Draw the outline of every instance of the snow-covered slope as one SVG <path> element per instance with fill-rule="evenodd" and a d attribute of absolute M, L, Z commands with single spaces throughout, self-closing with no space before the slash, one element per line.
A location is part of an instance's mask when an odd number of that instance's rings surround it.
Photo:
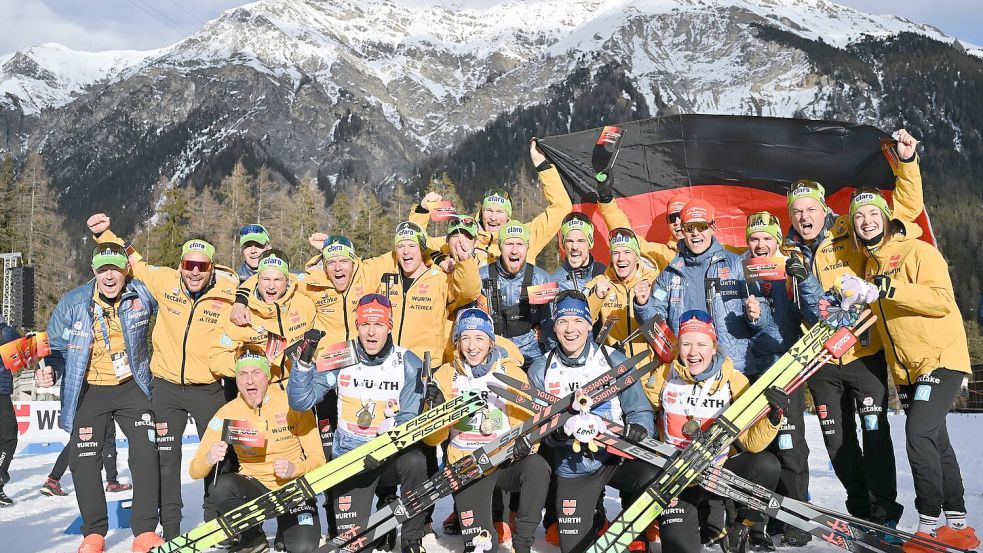
<path fill-rule="evenodd" d="M 158 53 L 158 51 L 138 51 L 122 50 L 98 52 L 86 52 L 73 50 L 57 43 L 47 43 L 17 52 L 0 58 L 0 103 L 8 104 L 16 101 L 25 115 L 37 115 L 44 109 L 61 107 L 74 99 L 88 86 L 101 81 L 110 81 L 120 76 L 125 70 Z"/>

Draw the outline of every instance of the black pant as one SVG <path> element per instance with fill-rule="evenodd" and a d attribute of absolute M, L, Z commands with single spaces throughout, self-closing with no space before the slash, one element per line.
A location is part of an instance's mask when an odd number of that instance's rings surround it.
<path fill-rule="evenodd" d="M 331 459 L 332 453 L 334 431 L 337 425 L 337 405 L 338 397 L 335 390 L 330 390 L 322 401 L 313 407 L 317 421 L 324 454 L 326 459 Z M 325 511 L 329 537 L 337 536 L 336 520 L 333 509 L 333 503 L 329 489 L 323 493 L 324 501 L 323 506 Z"/>
<path fill-rule="evenodd" d="M 521 490 L 516 519 L 516 531 L 513 537 L 513 545 L 516 551 L 529 551 L 534 540 L 534 534 L 542 519 L 542 514 L 550 479 L 550 467 L 543 457 L 532 454 L 517 462 L 499 469 L 453 495 L 461 527 L 461 533 L 465 540 L 466 550 L 473 537 L 485 530 L 491 535 L 492 551 L 498 550 L 498 534 L 493 522 L 492 509 L 492 500 L 499 490 L 517 493 Z"/>
<path fill-rule="evenodd" d="M 416 488 L 426 480 L 426 461 L 422 452 L 417 448 L 410 448 L 393 458 L 389 458 L 378 470 L 363 472 L 337 485 L 333 490 L 334 510 L 336 516 L 337 532 L 342 533 L 354 527 L 365 528 L 371 513 L 373 500 L 377 486 L 400 486 L 404 497 L 407 492 Z M 423 540 L 425 513 L 421 513 L 405 522 L 402 527 L 402 540 Z"/>
<path fill-rule="evenodd" d="M 595 541 L 594 514 L 598 498 L 606 486 L 610 485 L 622 492 L 622 500 L 625 507 L 631 505 L 657 476 L 657 468 L 638 460 L 623 460 L 619 458 L 610 458 L 608 463 L 595 473 L 575 478 L 557 478 L 556 510 L 561 553 L 579 553 L 586 550 Z"/>
<path fill-rule="evenodd" d="M 209 422 L 225 401 L 225 393 L 220 382 L 208 384 L 183 386 L 155 377 L 152 382 L 154 411 L 157 415 L 158 431 L 157 441 L 160 454 L 160 484 L 161 488 L 160 511 L 164 539 L 169 540 L 180 535 L 181 512 L 183 505 L 181 492 L 182 454 L 182 436 L 186 427 L 189 414 L 193 415 L 199 437 L 203 435 Z M 214 481 L 214 467 L 204 481 L 204 518 L 209 521 L 215 517 L 215 511 L 207 505 L 208 485 Z"/>
<path fill-rule="evenodd" d="M 805 387 L 801 386 L 790 395 L 790 407 L 785 413 L 785 419 L 775 439 L 767 449 L 776 456 L 781 466 L 781 471 L 776 490 L 780 494 L 793 499 L 809 501 L 809 468 L 808 464 L 810 451 L 805 435 L 804 415 L 805 407 Z M 774 523 L 780 531 L 786 525 L 776 519 L 769 523 L 769 529 Z"/>
<path fill-rule="evenodd" d="M 896 466 L 887 413 L 888 396 L 887 385 L 887 366 L 882 352 L 841 365 L 825 364 L 808 382 L 817 410 L 826 448 L 836 474 L 847 493 L 846 508 L 852 515 L 878 522 L 899 520 L 904 508 L 896 501 L 897 491 Z M 856 418 L 859 413 L 862 423 L 863 450 L 856 437 Z"/>
<path fill-rule="evenodd" d="M 695 553 L 701 550 L 699 506 L 705 501 L 718 497 L 695 485 L 688 488 L 658 516 L 662 548 L 663 553 Z M 751 453 L 745 452 L 729 457 L 722 466 L 738 475 L 770 489 L 774 489 L 779 479 L 781 468 L 776 457 L 769 452 Z M 763 525 L 764 515 L 741 506 L 737 514 L 739 520 L 749 519 L 757 526 Z"/>
<path fill-rule="evenodd" d="M 118 472 L 116 464 L 117 451 L 116 446 L 116 426 L 115 421 L 111 419 L 106 427 L 106 432 L 101 452 L 102 463 L 105 471 L 107 481 L 115 482 L 118 481 Z M 70 443 L 65 446 L 59 455 L 48 477 L 55 480 L 60 480 L 68 467 L 69 459 L 69 455 L 72 446 L 71 442 L 77 440 L 77 436 L 74 433 L 70 438 Z"/>
<path fill-rule="evenodd" d="M 951 446 L 946 426 L 946 415 L 953 404 L 966 374 L 948 369 L 940 368 L 918 378 L 913 386 L 898 386 L 898 394 L 907 415 L 906 426 L 906 450 L 914 481 L 916 499 L 915 504 L 918 513 L 930 516 L 939 516 L 942 510 L 948 511 L 965 512 L 964 491 L 961 473 L 954 450 Z"/>
<path fill-rule="evenodd" d="M 81 529 L 83 535 L 98 534 L 105 536 L 108 530 L 108 521 L 106 499 L 101 477 L 102 461 L 101 451 L 106 434 L 106 426 L 116 420 L 127 437 L 129 451 L 129 466 L 133 481 L 133 499 L 131 515 L 131 528 L 134 536 L 155 530 L 158 523 L 158 501 L 160 482 L 154 415 L 151 402 L 132 378 L 126 382 L 112 386 L 84 385 L 79 399 L 72 432 L 70 463 L 78 503 L 83 522 Z"/>
<path fill-rule="evenodd" d="M 316 500 L 312 500 L 277 517 L 277 535 L 281 536 L 286 550 L 291 553 L 310 553 L 317 549 L 321 537 L 319 516 L 316 504 Z M 263 484 L 253 478 L 238 474 L 221 474 L 210 490 L 208 501 L 220 512 L 227 512 L 261 496 L 269 491 Z M 256 526 L 242 533 L 242 543 L 250 543 L 257 539 L 262 539 L 262 526 Z"/>
<path fill-rule="evenodd" d="M 8 470 L 18 442 L 18 427 L 15 414 L 12 403 L 11 396 L 7 395 L 0 395 L 0 490 L 10 479 Z"/>

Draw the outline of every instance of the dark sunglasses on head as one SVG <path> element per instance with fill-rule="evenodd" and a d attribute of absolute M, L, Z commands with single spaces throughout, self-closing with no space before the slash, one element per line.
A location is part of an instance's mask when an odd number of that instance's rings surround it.
<path fill-rule="evenodd" d="M 555 297 L 553 301 L 554 305 L 566 299 L 571 298 L 582 301 L 587 302 L 588 300 L 586 296 L 581 291 L 574 289 L 569 290 L 564 290 L 558 293 Z"/>
<path fill-rule="evenodd" d="M 367 294 L 361 297 L 358 302 L 358 305 L 366 305 L 373 302 L 377 302 L 386 307 L 391 309 L 391 303 L 388 297 L 384 296 L 386 295 L 372 293 L 374 294 Z"/>
<path fill-rule="evenodd" d="M 588 224 L 592 224 L 588 216 L 581 212 L 571 212 L 562 219 L 561 225 L 569 222 L 574 220 L 578 220 Z"/>
<path fill-rule="evenodd" d="M 685 232 L 703 232 L 710 228 L 711 223 L 703 221 L 698 221 L 694 222 L 684 223 L 682 227 Z"/>
<path fill-rule="evenodd" d="M 336 244 L 340 244 L 349 248 L 353 248 L 353 244 L 350 239 L 345 236 L 341 235 L 330 235 L 324 240 L 322 249 L 331 245 Z"/>
<path fill-rule="evenodd" d="M 510 195 L 508 191 L 502 188 L 493 189 L 486 192 L 485 197 L 498 196 L 506 199 L 511 201 Z"/>
<path fill-rule="evenodd" d="M 680 317 L 679 321 L 680 325 L 690 320 L 695 319 L 708 324 L 712 324 L 712 317 L 705 311 L 696 309 L 684 312 Z"/>
<path fill-rule="evenodd" d="M 250 224 L 244 226 L 239 229 L 239 236 L 245 236 L 251 234 L 267 234 L 267 230 L 263 226 L 256 224 Z"/>
<path fill-rule="evenodd" d="M 205 261 L 181 260 L 181 268 L 189 272 L 193 272 L 196 268 L 198 271 L 203 273 L 212 270 L 213 265 L 211 262 Z"/>
<path fill-rule="evenodd" d="M 637 238 L 635 233 L 631 229 L 623 228 L 615 228 L 610 231 L 609 236 L 609 241 L 619 237 L 622 237 L 634 239 Z"/>

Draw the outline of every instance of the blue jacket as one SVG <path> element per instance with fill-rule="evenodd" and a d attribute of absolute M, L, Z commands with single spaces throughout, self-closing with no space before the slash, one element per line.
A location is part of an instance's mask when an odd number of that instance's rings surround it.
<path fill-rule="evenodd" d="M 607 266 L 600 262 L 595 260 L 591 257 L 589 265 L 576 269 L 572 269 L 565 258 L 560 265 L 550 276 L 550 281 L 558 282 L 560 290 L 572 290 L 574 286 L 574 275 L 580 292 L 585 292 L 585 285 L 595 277 L 604 273 Z"/>
<path fill-rule="evenodd" d="M 807 242 L 795 230 L 792 225 L 786 234 L 785 245 L 797 248 L 802 253 L 804 263 L 811 272 L 815 273 L 814 260 L 816 248 L 826 240 L 830 230 L 840 216 L 829 209 L 824 221 L 824 225 L 818 236 L 814 240 Z"/>
<path fill-rule="evenodd" d="M 328 392 L 337 387 L 338 371 L 315 371 L 313 365 L 305 370 L 298 364 L 290 371 L 287 387 L 288 402 L 291 408 L 297 411 L 309 410 L 322 401 Z M 405 350 L 403 354 L 404 384 L 400 389 L 399 410 L 394 417 L 396 425 L 402 424 L 419 415 L 422 407 L 423 397 L 423 382 L 421 378 L 423 363 L 412 351 Z M 332 451 L 332 458 L 338 457 L 367 442 L 365 438 L 347 432 L 339 426 L 334 432 Z M 377 356 L 369 356 L 362 346 L 360 341 L 355 339 L 355 348 L 360 364 L 367 366 L 377 366 L 385 362 L 395 350 L 391 339 Z"/>
<path fill-rule="evenodd" d="M 549 436 L 546 440 L 554 446 L 556 465 L 555 474 L 560 477 L 571 478 L 588 475 L 597 472 L 611 455 L 604 450 L 593 454 L 583 451 L 576 453 L 572 450 L 572 440 L 568 440 L 564 443 L 558 443 Z M 645 428 L 649 436 L 655 437 L 653 410 L 643 390 L 639 380 L 618 394 L 621 410 L 621 420 L 614 420 L 624 425 L 631 423 L 638 424 Z M 561 365 L 568 367 L 583 367 L 592 357 L 596 360 L 598 356 L 592 356 L 599 346 L 589 339 L 583 352 L 576 358 L 571 358 L 564 354 L 560 348 L 555 348 L 547 355 L 536 360 L 529 369 L 528 373 L 530 384 L 538 389 L 546 391 L 546 371 Z M 627 359 L 624 354 L 610 347 L 604 346 L 611 363 L 619 364 Z M 609 401 L 593 407 L 592 411 L 608 419 L 613 399 Z M 597 371 L 598 375 L 608 368 L 609 364 L 605 363 Z M 561 389 L 561 396 L 570 393 Z"/>
<path fill-rule="evenodd" d="M 802 321 L 811 326 L 819 320 L 818 303 L 823 291 L 817 278 L 811 272 L 806 280 L 798 283 L 799 305 L 795 303 L 794 297 L 790 297 L 790 283 L 776 281 L 759 283 L 762 295 L 767 298 L 771 313 L 771 322 L 751 338 L 751 351 L 745 367 L 744 374 L 752 379 L 765 371 L 802 336 L 801 325 Z M 740 258 L 744 260 L 750 258 L 750 252 L 745 252 Z"/>
<path fill-rule="evenodd" d="M 240 281 L 240 283 L 244 282 L 254 275 L 256 274 L 256 270 L 249 267 L 245 261 L 242 261 L 239 266 L 237 271 Z"/>
<path fill-rule="evenodd" d="M 499 293 L 503 309 L 519 304 L 523 279 L 527 266 L 533 267 L 532 285 L 540 285 L 551 281 L 550 275 L 544 270 L 528 263 L 523 265 L 516 275 L 510 275 L 502 265 L 500 261 L 496 261 L 499 274 L 498 287 L 497 291 L 490 289 L 490 283 L 489 272 L 491 265 L 482 266 L 478 271 L 482 282 L 482 293 L 487 299 L 493 319 L 498 315 L 495 306 L 494 295 Z M 542 356 L 544 349 L 533 330 L 523 334 L 509 338 L 519 349 L 528 363 Z M 534 306 L 529 306 L 533 312 L 529 322 L 531 326 L 539 325 L 544 329 L 549 323 L 549 305 Z M 497 334 L 504 336 L 504 329 L 496 322 L 495 330 Z"/>
<path fill-rule="evenodd" d="M 0 363 L 0 395 L 5 395 L 10 396 L 13 392 L 13 376 L 11 371 Z M 20 337 L 15 327 L 10 326 L 4 322 L 0 321 L 0 345 L 6 344 Z"/>
<path fill-rule="evenodd" d="M 749 293 L 759 298 L 763 297 L 758 283 L 745 280 L 741 257 L 724 249 L 714 237 L 711 246 L 703 253 L 694 256 L 686 247 L 684 241 L 680 241 L 677 256 L 657 277 L 650 297 L 645 305 L 636 305 L 636 315 L 641 323 L 658 315 L 664 318 L 674 332 L 678 331 L 680 316 L 687 311 L 696 309 L 707 311 L 707 283 L 713 283 L 712 307 L 710 311 L 718 337 L 718 343 L 723 353 L 731 358 L 736 370 L 744 374 L 753 335 L 771 323 L 771 310 L 768 302 L 761 301 L 761 316 L 755 321 L 751 321 L 745 316 L 744 303 Z"/>
<path fill-rule="evenodd" d="M 59 302 L 51 315 L 47 328 L 51 355 L 45 359 L 54 370 L 57 379 L 61 380 L 61 428 L 69 432 L 73 429 L 74 418 L 89 362 L 93 341 L 103 337 L 93 337 L 95 279 L 68 292 Z M 152 315 L 156 313 L 158 304 L 144 284 L 136 279 L 128 279 L 119 299 L 119 313 L 127 356 L 134 379 L 147 398 L 151 398 L 150 352 L 148 346 L 148 334 Z"/>

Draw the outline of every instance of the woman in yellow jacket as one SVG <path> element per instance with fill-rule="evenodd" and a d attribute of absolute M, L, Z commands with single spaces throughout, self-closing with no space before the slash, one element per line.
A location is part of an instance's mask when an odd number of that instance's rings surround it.
<path fill-rule="evenodd" d="M 716 331 L 708 313 L 693 309 L 681 315 L 677 343 L 678 355 L 672 364 L 661 367 L 655 377 L 653 402 L 657 413 L 656 420 L 662 440 L 681 449 L 689 445 L 694 435 L 710 426 L 722 412 L 750 386 L 747 378 L 735 370 L 729 358 L 718 352 Z M 773 490 L 778 483 L 780 468 L 777 458 L 765 449 L 775 437 L 789 404 L 788 395 L 776 386 L 765 391 L 770 407 L 768 415 L 739 436 L 738 441 L 744 452 L 725 454 L 716 461 L 737 474 Z M 705 526 L 710 537 L 720 536 L 724 520 L 699 521 L 697 509 L 702 501 L 711 497 L 699 486 L 688 487 L 659 517 L 662 550 L 667 553 L 695 553 L 701 549 L 701 526 Z M 755 550 L 773 551 L 774 547 L 765 532 L 764 514 L 747 512 L 737 520 L 751 519 L 754 523 L 749 542 Z"/>
<path fill-rule="evenodd" d="M 494 374 L 503 373 L 523 381 L 528 381 L 518 362 L 507 355 L 505 349 L 495 346 L 495 336 L 491 319 L 483 310 L 469 307 L 460 311 L 454 328 L 453 337 L 456 347 L 453 361 L 441 366 L 435 374 L 433 385 L 428 386 L 426 404 L 435 405 L 468 391 L 478 390 L 487 395 L 488 407 L 444 431 L 436 433 L 425 440 L 428 445 L 437 445 L 448 439 L 447 462 L 451 463 L 496 439 L 530 415 L 488 391 L 488 382 L 498 382 Z M 521 438 L 515 445 L 513 460 L 454 495 L 456 509 L 465 543 L 465 552 L 474 551 L 476 547 L 491 544 L 493 553 L 499 542 L 498 530 L 492 519 L 492 498 L 497 489 L 520 494 L 512 545 L 515 553 L 530 553 L 545 502 L 550 478 L 550 468 L 543 456 L 531 454 L 536 449 Z"/>
<path fill-rule="evenodd" d="M 290 360 L 283 355 L 283 350 L 300 339 L 308 331 L 316 326 L 316 309 L 312 300 L 298 291 L 299 285 L 297 280 L 289 274 L 287 258 L 279 251 L 274 249 L 263 254 L 258 267 L 256 284 L 250 292 L 248 302 L 250 321 L 248 326 L 239 326 L 227 317 L 222 328 L 212 337 L 209 356 L 211 366 L 218 367 L 230 363 L 231 356 L 243 347 L 267 351 L 271 361 L 271 367 L 274 383 L 282 382 L 288 376 Z"/>
<path fill-rule="evenodd" d="M 935 537 L 954 547 L 972 549 L 980 544 L 972 527 L 966 526 L 966 510 L 960 469 L 946 429 L 946 416 L 960 389 L 964 378 L 971 373 L 966 334 L 955 299 L 946 260 L 936 248 L 918 238 L 922 232 L 917 225 L 894 219 L 886 201 L 877 190 L 863 189 L 854 193 L 850 206 L 850 217 L 857 246 L 867 257 L 865 277 L 877 291 L 874 311 L 877 316 L 876 328 L 885 346 L 885 353 L 906 415 L 906 447 L 915 487 L 915 507 L 919 514 L 918 534 Z M 912 543 L 906 543 L 903 548 L 909 553 L 926 550 Z M 943 510 L 947 525 L 936 528 Z"/>
<path fill-rule="evenodd" d="M 220 513 L 226 512 L 289 482 L 326 462 L 313 413 L 309 411 L 296 411 L 289 408 L 286 393 L 279 387 L 270 385 L 270 366 L 265 356 L 247 353 L 235 363 L 236 384 L 239 392 L 238 398 L 221 407 L 210 422 L 188 470 L 192 478 L 201 479 L 206 477 L 214 465 L 223 460 L 231 443 L 239 459 L 240 472 L 221 474 L 211 486 L 209 500 Z M 316 501 L 312 499 L 304 505 L 278 517 L 278 536 L 282 536 L 286 550 L 292 553 L 307 553 L 317 549 L 321 536 Z M 260 528 L 256 527 L 243 533 L 240 551 L 267 551 L 267 538 Z M 230 427 L 243 428 L 254 435 L 232 433 Z"/>

